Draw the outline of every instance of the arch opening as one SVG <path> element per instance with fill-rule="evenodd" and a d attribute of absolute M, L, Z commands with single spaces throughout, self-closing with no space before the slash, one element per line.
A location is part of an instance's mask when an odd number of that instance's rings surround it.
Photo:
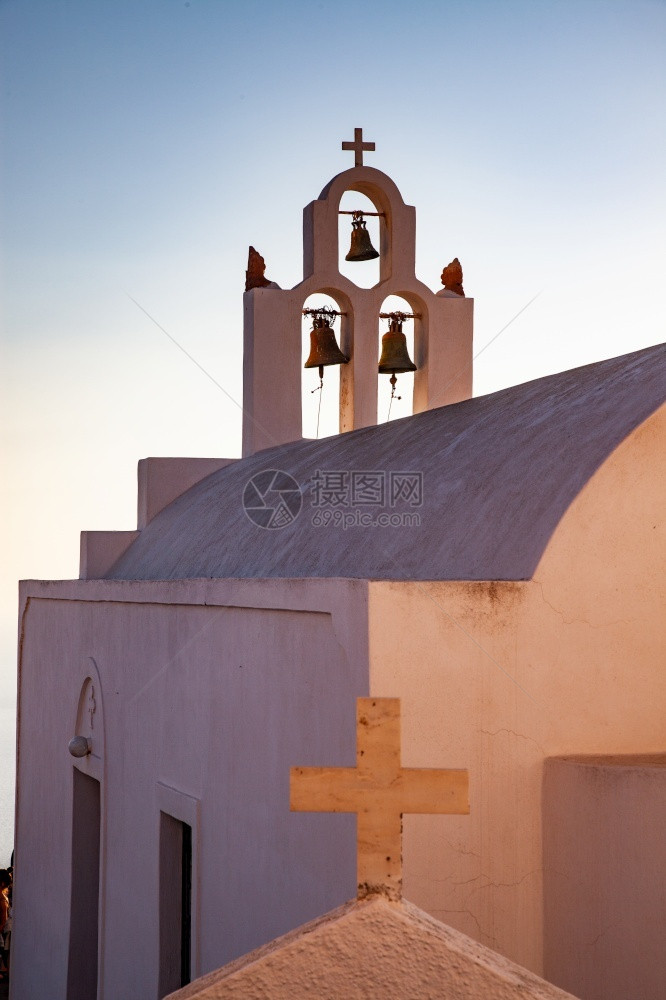
<path fill-rule="evenodd" d="M 342 214 L 338 216 L 338 266 L 340 273 L 360 288 L 371 288 L 380 281 L 380 257 L 365 261 L 347 261 L 345 258 L 350 248 L 352 228 L 352 215 Z M 350 212 L 358 210 L 366 212 L 379 212 L 380 210 L 369 197 L 356 191 L 348 190 L 342 194 L 339 206 L 340 212 Z M 378 216 L 366 215 L 364 218 L 368 235 L 375 250 L 380 251 L 380 220 Z"/>
<path fill-rule="evenodd" d="M 304 438 L 316 439 L 338 434 L 340 430 L 340 365 L 332 364 L 323 368 L 323 385 L 321 389 L 318 368 L 302 368 L 301 390 L 302 394 L 302 434 Z M 324 307 L 341 312 L 345 311 L 344 307 L 330 295 L 325 293 L 312 293 L 303 304 L 302 309 L 315 309 Z M 301 363 L 303 367 L 310 354 L 311 340 L 310 334 L 313 328 L 313 316 L 302 316 L 302 354 Z M 342 349 L 343 338 L 342 333 L 344 316 L 339 316 L 330 322 L 338 345 Z"/>
<path fill-rule="evenodd" d="M 412 415 L 413 411 L 414 383 L 414 372 L 402 372 L 396 374 L 397 381 L 392 399 L 392 387 L 389 374 L 378 374 L 378 407 L 377 414 L 378 424 Z M 410 314 L 419 312 L 418 307 L 413 309 L 409 302 L 401 296 L 389 295 L 384 300 L 380 308 L 380 313 L 400 312 Z M 415 324 L 420 321 L 408 319 L 403 322 L 402 331 L 405 335 L 408 356 L 415 363 Z M 382 353 L 382 339 L 389 329 L 389 320 L 380 318 L 378 322 L 378 360 Z"/>

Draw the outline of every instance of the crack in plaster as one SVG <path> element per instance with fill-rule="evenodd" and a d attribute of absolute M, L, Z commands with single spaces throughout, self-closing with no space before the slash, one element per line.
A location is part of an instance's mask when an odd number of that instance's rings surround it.
<path fill-rule="evenodd" d="M 600 940 L 603 937 L 610 931 L 617 927 L 622 921 L 622 917 L 619 918 L 603 930 L 591 941 L 584 943 L 584 946 L 590 948 L 594 947 Z"/>
<path fill-rule="evenodd" d="M 474 922 L 476 926 L 478 934 L 495 942 L 495 938 L 488 934 L 482 929 L 478 919 L 474 913 L 467 909 L 460 909 L 456 910 L 452 909 L 444 909 L 437 911 L 441 913 L 461 915 L 462 914 L 469 916 Z"/>
<path fill-rule="evenodd" d="M 535 875 L 542 874 L 543 870 L 544 869 L 538 868 L 528 872 L 516 881 L 508 882 L 496 882 L 484 873 L 478 877 L 486 877 L 489 881 L 483 886 L 476 888 L 479 889 L 483 889 L 492 887 L 497 889 L 518 887 L 527 879 Z"/>
<path fill-rule="evenodd" d="M 579 624 L 584 624 L 593 629 L 600 629 L 612 627 L 616 625 L 623 624 L 629 625 L 633 623 L 634 619 L 617 619 L 606 622 L 602 622 L 598 624 L 594 624 L 586 619 L 582 618 L 567 618 L 564 611 L 558 608 L 545 597 L 543 584 L 540 580 L 533 579 L 533 581 L 540 589 L 542 601 L 559 617 L 564 625 Z"/>
<path fill-rule="evenodd" d="M 542 744 L 541 744 L 533 738 L 526 735 L 504 727 L 493 732 L 484 729 L 480 729 L 479 732 L 484 735 L 494 737 L 504 733 L 515 736 L 516 738 L 528 741 L 532 743 L 545 755 L 546 753 L 545 749 Z"/>
<path fill-rule="evenodd" d="M 471 856 L 477 858 L 481 858 L 480 852 L 476 851 L 459 849 L 457 845 L 455 845 L 444 837 L 442 839 L 449 849 L 454 853 L 461 856 Z M 430 876 L 428 876 L 428 880 L 430 880 Z"/>
<path fill-rule="evenodd" d="M 513 888 L 519 886 L 527 879 L 534 875 L 543 874 L 543 868 L 538 868 L 525 873 L 522 877 L 515 881 L 509 882 L 500 882 L 494 881 L 487 873 L 482 872 L 472 878 L 461 881 L 454 881 L 454 876 L 450 875 L 441 879 L 431 878 L 430 881 L 437 884 L 448 883 L 455 887 L 465 886 L 477 881 L 482 878 L 487 880 L 484 885 L 476 887 L 473 891 L 482 890 L 488 888 Z"/>

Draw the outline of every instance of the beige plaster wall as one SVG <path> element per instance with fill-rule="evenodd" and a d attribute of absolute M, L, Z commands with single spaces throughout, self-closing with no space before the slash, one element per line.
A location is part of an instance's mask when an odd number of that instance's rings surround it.
<path fill-rule="evenodd" d="M 371 582 L 369 600 L 370 695 L 402 698 L 404 766 L 469 767 L 471 816 L 405 817 L 404 895 L 428 912 L 538 973 L 542 973 L 543 933 L 541 795 L 544 758 L 571 753 L 652 753 L 665 750 L 666 677 L 662 623 L 665 609 L 660 584 L 664 578 L 663 475 L 666 411 L 662 408 L 623 442 L 589 481 L 562 519 L 531 581 L 405 583 Z"/>

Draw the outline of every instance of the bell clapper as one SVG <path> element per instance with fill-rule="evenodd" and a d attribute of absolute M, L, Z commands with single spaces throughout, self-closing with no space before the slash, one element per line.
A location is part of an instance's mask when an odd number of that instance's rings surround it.
<path fill-rule="evenodd" d="M 397 374 L 393 372 L 390 379 L 391 389 L 391 394 L 388 413 L 387 422 L 390 420 L 390 416 L 393 399 L 401 400 L 403 398 L 396 394 Z"/>

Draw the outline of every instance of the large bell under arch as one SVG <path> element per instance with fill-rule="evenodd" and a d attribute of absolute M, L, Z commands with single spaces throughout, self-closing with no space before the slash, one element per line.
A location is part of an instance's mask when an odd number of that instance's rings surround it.
<path fill-rule="evenodd" d="M 320 347 L 329 352 L 326 356 L 331 360 L 324 360 L 323 378 L 321 385 L 317 361 L 321 359 L 320 353 L 313 349 L 313 332 L 316 328 L 317 318 L 310 315 L 301 315 L 302 363 L 301 397 L 302 405 L 302 433 L 304 438 L 320 438 L 339 433 L 340 363 L 336 359 L 336 348 L 340 359 L 348 357 L 340 350 L 342 318 L 338 316 L 328 320 L 331 333 L 330 337 L 324 336 L 320 342 Z M 303 310 L 324 309 L 341 312 L 340 306 L 332 296 L 324 293 L 313 293 L 303 303 Z M 311 366 L 306 367 L 309 361 Z"/>
<path fill-rule="evenodd" d="M 378 423 L 410 416 L 413 412 L 414 381 L 416 366 L 414 362 L 415 356 L 415 320 L 407 319 L 397 324 L 404 337 L 404 345 L 394 342 L 393 334 L 396 323 L 386 318 L 379 318 L 378 326 Z M 383 301 L 379 310 L 380 314 L 397 313 L 408 315 L 414 314 L 412 308 L 406 299 L 397 295 L 389 295 Z M 394 371 L 396 377 L 395 390 L 392 394 L 391 375 Z M 395 365 L 391 364 L 390 359 L 394 359 Z"/>
<path fill-rule="evenodd" d="M 380 211 L 369 197 L 356 191 L 348 190 L 343 193 L 340 201 L 339 212 L 344 213 L 359 211 L 363 213 L 362 222 L 365 229 L 357 231 L 360 236 L 364 230 L 366 239 L 360 241 L 374 250 L 377 256 L 364 260 L 348 260 L 349 253 L 359 246 L 359 241 L 354 239 L 353 230 L 354 220 L 352 214 L 338 214 L 338 265 L 340 273 L 360 288 L 372 288 L 379 282 L 380 276 L 379 250 L 380 246 L 380 216 L 368 214 Z"/>

